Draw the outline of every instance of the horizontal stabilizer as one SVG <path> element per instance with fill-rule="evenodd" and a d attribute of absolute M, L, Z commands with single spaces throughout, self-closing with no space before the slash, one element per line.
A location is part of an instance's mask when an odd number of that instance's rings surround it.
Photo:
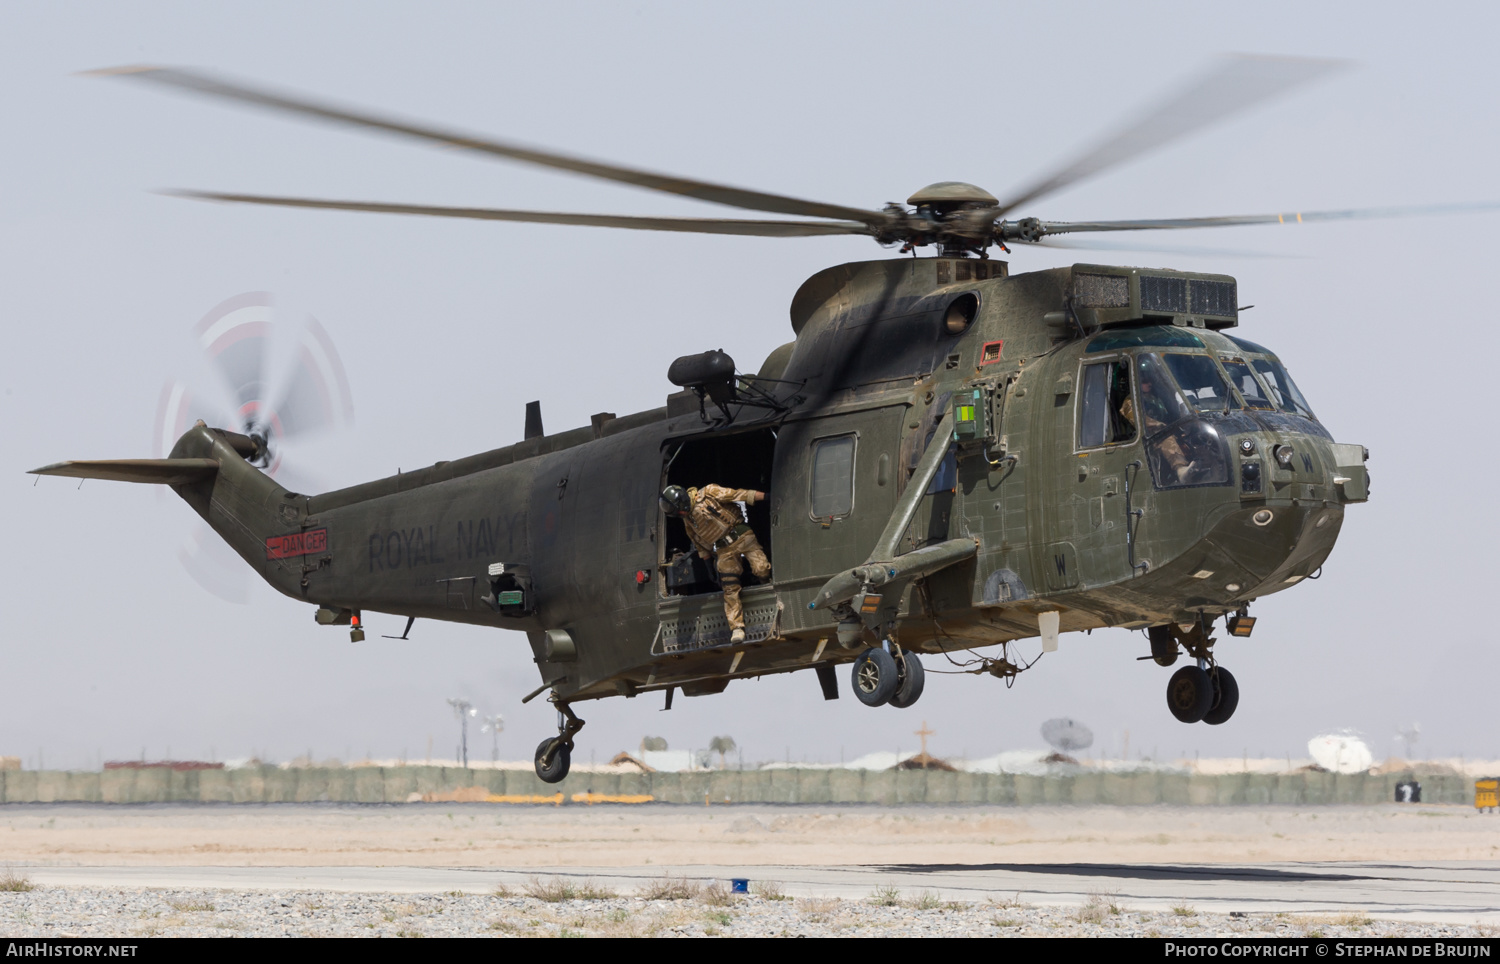
<path fill-rule="evenodd" d="M 211 478 L 218 472 L 218 460 L 202 458 L 180 458 L 176 459 L 127 459 L 60 462 L 31 470 L 29 474 L 156 484 L 179 485 Z"/>

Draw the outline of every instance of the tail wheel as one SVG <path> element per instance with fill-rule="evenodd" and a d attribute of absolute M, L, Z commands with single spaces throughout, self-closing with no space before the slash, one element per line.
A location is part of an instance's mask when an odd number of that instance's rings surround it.
<path fill-rule="evenodd" d="M 1195 723 L 1201 721 L 1214 705 L 1214 689 L 1208 673 L 1196 666 L 1186 666 L 1174 673 L 1169 682 L 1167 690 L 1167 700 L 1169 709 L 1175 718 L 1184 723 Z"/>
<path fill-rule="evenodd" d="M 899 708 L 905 708 L 914 704 L 922 694 L 925 682 L 925 671 L 917 655 L 909 650 L 903 650 L 901 657 L 897 662 L 898 670 L 898 683 L 896 691 L 889 701 L 890 705 Z"/>
<path fill-rule="evenodd" d="M 560 742 L 558 738 L 549 738 L 541 742 L 536 749 L 534 764 L 536 775 L 545 783 L 554 784 L 563 780 L 569 772 L 571 748 L 565 742 L 558 745 L 551 755 L 550 761 L 544 762 L 548 750 L 555 744 Z"/>
<path fill-rule="evenodd" d="M 899 670 L 893 657 L 883 649 L 873 648 L 866 650 L 855 659 L 852 670 L 852 684 L 856 697 L 867 706 L 881 706 L 891 701 L 899 686 Z"/>
<path fill-rule="evenodd" d="M 1216 667 L 1210 675 L 1214 688 L 1214 705 L 1203 717 L 1203 722 L 1213 725 L 1222 724 L 1232 717 L 1238 704 L 1239 694 L 1237 683 L 1233 675 L 1222 667 Z"/>

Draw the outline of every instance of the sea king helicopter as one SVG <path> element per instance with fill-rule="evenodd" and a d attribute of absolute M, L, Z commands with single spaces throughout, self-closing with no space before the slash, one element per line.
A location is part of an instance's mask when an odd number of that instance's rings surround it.
<path fill-rule="evenodd" d="M 1347 505 L 1368 500 L 1367 450 L 1331 437 L 1275 352 L 1239 335 L 1236 279 L 1223 275 L 1083 263 L 1016 274 L 992 254 L 1074 233 L 1180 229 L 1438 213 L 1495 205 L 1075 223 L 1009 217 L 1016 209 L 1329 72 L 1330 61 L 1234 57 L 1047 176 L 1001 199 L 969 183 L 939 182 L 877 210 L 810 201 L 600 163 L 258 88 L 192 70 L 140 66 L 105 72 L 131 80 L 797 220 L 634 217 L 192 192 L 191 198 L 288 207 L 767 237 L 866 235 L 901 252 L 894 258 L 837 265 L 811 275 L 790 301 L 792 337 L 749 375 L 720 350 L 676 359 L 666 405 L 548 435 L 537 402 L 527 407 L 523 440 L 506 447 L 318 495 L 289 491 L 264 471 L 279 446 L 274 412 L 248 405 L 241 425 L 188 427 L 165 458 L 60 462 L 35 473 L 170 485 L 275 590 L 314 607 L 317 624 L 347 627 L 358 642 L 370 611 L 525 631 L 541 684 L 558 710 L 558 732 L 536 747 L 536 774 L 551 783 L 567 775 L 583 701 L 613 696 L 718 694 L 733 681 L 810 669 L 827 700 L 837 698 L 839 666 L 850 664 L 853 693 L 866 705 L 912 706 L 923 693 L 923 655 L 1010 682 L 1029 666 L 1016 641 L 1055 651 L 1061 634 L 1112 626 L 1145 631 L 1151 660 L 1166 668 L 1186 656 L 1167 684 L 1168 710 L 1184 723 L 1224 724 L 1240 699 L 1236 679 L 1216 658 L 1214 630 L 1249 637 L 1253 601 L 1316 576 L 1335 545 Z M 714 483 L 769 493 L 741 511 L 773 565 L 770 579 L 743 588 L 744 640 L 732 639 L 716 574 L 658 502 L 665 487 Z"/>

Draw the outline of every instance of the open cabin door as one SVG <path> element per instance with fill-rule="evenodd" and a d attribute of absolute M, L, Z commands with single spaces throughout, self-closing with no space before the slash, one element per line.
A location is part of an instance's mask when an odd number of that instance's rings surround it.
<path fill-rule="evenodd" d="M 658 542 L 657 575 L 659 630 L 653 646 L 653 655 L 678 655 L 729 644 L 731 631 L 724 610 L 723 598 L 714 559 L 703 560 L 692 546 L 681 520 L 667 517 L 658 507 Z M 662 488 L 673 484 L 695 489 L 712 483 L 730 488 L 766 491 L 771 497 L 767 502 L 740 506 L 742 515 L 775 568 L 777 561 L 772 513 L 775 497 L 771 475 L 777 442 L 777 430 L 767 427 L 668 440 L 663 452 Z M 760 583 L 746 565 L 742 578 L 741 596 L 747 644 L 777 636 L 779 609 L 774 585 Z M 696 695 L 687 685 L 684 695 Z"/>

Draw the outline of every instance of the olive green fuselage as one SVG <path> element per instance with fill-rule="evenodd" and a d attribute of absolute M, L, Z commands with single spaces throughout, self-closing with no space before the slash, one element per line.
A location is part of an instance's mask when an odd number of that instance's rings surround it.
<path fill-rule="evenodd" d="M 1282 407 L 1258 408 L 1238 389 L 1179 425 L 1182 442 L 1164 450 L 1138 378 L 1165 355 L 1275 359 L 1267 351 L 1213 330 L 1234 324 L 1190 313 L 1143 310 L 1134 270 L 1077 266 L 1007 277 L 1000 262 L 906 259 L 842 265 L 810 278 L 792 305 L 796 341 L 771 354 L 758 377 L 787 410 L 739 409 L 732 424 L 709 426 L 691 394 L 673 396 L 668 406 L 357 486 L 312 497 L 285 491 L 201 425 L 181 437 L 171 457 L 218 459 L 213 479 L 174 487 L 275 589 L 334 611 L 381 612 L 527 631 L 541 677 L 563 702 L 675 686 L 689 694 L 718 692 L 728 680 L 851 660 L 865 644 L 839 645 L 836 614 L 808 606 L 830 577 L 866 562 L 930 440 L 953 437 L 956 397 L 973 399 L 981 426 L 957 444 L 901 539 L 903 551 L 959 538 L 975 543 L 970 556 L 903 588 L 894 633 L 903 647 L 925 652 L 990 645 L 1039 635 L 1038 613 L 1059 612 L 1062 632 L 1109 626 L 1138 628 L 1230 612 L 1316 572 L 1333 547 L 1347 503 L 1365 499 L 1365 470 L 1315 420 Z M 748 514 L 773 564 L 773 584 L 745 588 L 748 642 L 731 645 L 716 592 L 670 593 L 666 567 L 684 543 L 680 523 L 662 516 L 656 496 L 669 481 L 766 489 L 770 498 Z M 1105 441 L 1083 426 L 1085 397 L 1114 364 L 1120 374 Z M 504 615 L 492 604 L 494 565 L 528 573 L 526 606 Z M 1084 307 L 1085 279 L 1131 277 L 1130 303 Z M 973 313 L 951 328 L 952 305 L 966 295 Z M 818 462 L 832 439 L 851 460 Z M 548 639 L 566 630 L 571 648 Z"/>

